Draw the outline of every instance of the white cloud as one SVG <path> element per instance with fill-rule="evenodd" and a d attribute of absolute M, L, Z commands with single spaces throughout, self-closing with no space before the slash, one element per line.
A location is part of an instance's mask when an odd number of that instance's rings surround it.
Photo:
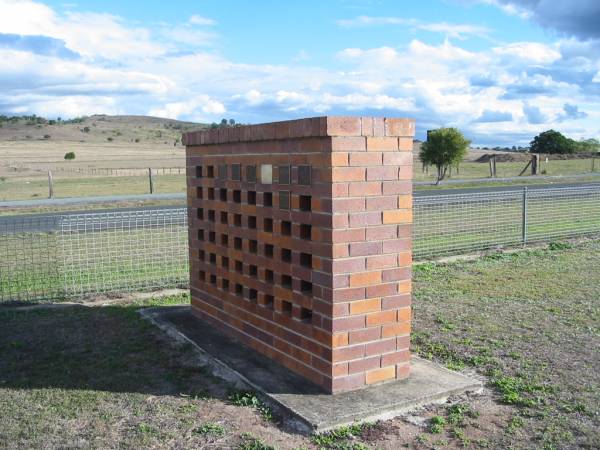
<path fill-rule="evenodd" d="M 508 56 L 521 59 L 525 61 L 530 61 L 537 64 L 549 64 L 561 58 L 561 54 L 555 49 L 544 44 L 533 42 L 518 42 L 505 45 L 505 46 L 493 48 L 493 51 L 498 55 Z"/>
<path fill-rule="evenodd" d="M 220 102 L 213 99 L 206 95 L 196 95 L 193 100 L 167 103 L 161 107 L 152 109 L 147 113 L 151 116 L 164 117 L 174 119 L 179 119 L 183 117 L 188 117 L 194 120 L 203 121 L 207 121 L 207 118 L 221 115 L 226 112 L 225 106 Z"/>
<path fill-rule="evenodd" d="M 189 20 L 189 23 L 194 25 L 207 26 L 212 26 L 218 24 L 215 20 L 201 16 L 202 15 L 192 15 Z"/>
<path fill-rule="evenodd" d="M 341 49 L 333 55 L 336 59 L 333 68 L 308 64 L 303 57 L 291 60 L 288 64 L 247 64 L 228 59 L 209 47 L 219 36 L 202 28 L 212 24 L 200 19 L 190 19 L 180 24 L 159 24 L 151 29 L 130 23 L 116 16 L 82 13 L 59 14 L 46 6 L 29 0 L 17 1 L 0 0 L 0 32 L 53 37 L 81 56 L 63 60 L 58 54 L 41 55 L 29 50 L 0 48 L 0 60 L 11 62 L 0 66 L 0 113 L 33 113 L 61 117 L 97 113 L 149 114 L 188 120 L 215 122 L 225 115 L 244 122 L 266 121 L 317 114 L 371 114 L 411 116 L 416 118 L 420 129 L 449 125 L 461 127 L 477 142 L 518 144 L 554 121 L 561 120 L 563 131 L 590 135 L 596 132 L 600 114 L 600 47 L 567 39 L 548 45 L 532 42 L 519 42 L 474 50 L 454 41 L 458 37 L 486 31 L 447 24 L 416 23 L 408 19 L 363 18 L 364 26 L 380 23 L 426 27 L 447 37 L 437 45 L 418 39 L 396 46 Z"/>
<path fill-rule="evenodd" d="M 444 22 L 425 22 L 412 18 L 376 16 L 366 16 L 362 15 L 351 19 L 342 19 L 335 21 L 339 26 L 348 28 L 355 27 L 384 26 L 394 25 L 398 26 L 407 27 L 414 31 L 418 30 L 439 33 L 451 38 L 464 39 L 469 35 L 487 38 L 491 31 L 489 28 L 478 25 L 468 24 L 455 24 Z"/>

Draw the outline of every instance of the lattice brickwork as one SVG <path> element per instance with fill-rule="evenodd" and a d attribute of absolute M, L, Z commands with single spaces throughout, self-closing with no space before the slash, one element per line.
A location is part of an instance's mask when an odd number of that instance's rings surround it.
<path fill-rule="evenodd" d="M 412 140 L 415 122 L 407 119 L 324 117 L 259 125 L 186 133 L 191 288 L 193 313 L 229 332 L 247 344 L 333 393 L 409 375 L 409 360 L 412 196 Z"/>

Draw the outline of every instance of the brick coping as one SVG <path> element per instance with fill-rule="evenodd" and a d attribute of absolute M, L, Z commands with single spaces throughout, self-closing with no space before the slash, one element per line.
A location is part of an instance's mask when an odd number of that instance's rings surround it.
<path fill-rule="evenodd" d="M 254 141 L 267 141 L 314 137 L 342 137 L 347 136 L 386 137 L 413 137 L 415 133 L 415 119 L 399 118 L 370 117 L 336 116 L 319 117 L 251 125 L 203 130 L 184 133 L 182 137 L 183 144 L 187 146 L 219 144 Z"/>

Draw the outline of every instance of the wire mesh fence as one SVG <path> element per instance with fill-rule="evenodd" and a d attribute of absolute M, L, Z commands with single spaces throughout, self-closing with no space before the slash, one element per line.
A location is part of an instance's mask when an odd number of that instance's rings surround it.
<path fill-rule="evenodd" d="M 8 216 L 0 218 L 0 301 L 34 301 L 76 297 L 84 295 L 139 290 L 149 290 L 186 285 L 188 281 L 187 208 L 155 209 L 77 214 Z M 600 232 L 600 187 L 585 187 L 478 193 L 473 194 L 417 196 L 414 201 L 414 257 L 420 259 L 455 254 Z"/>
<path fill-rule="evenodd" d="M 28 216 L 16 216 L 0 218 L 0 301 L 22 300 L 27 301 L 75 297 L 80 295 L 138 290 L 149 290 L 188 284 L 187 235 L 187 210 L 183 208 L 169 209 L 148 209 L 131 211 L 32 217 Z"/>
<path fill-rule="evenodd" d="M 493 248 L 527 244 L 533 242 L 600 232 L 600 186 L 589 187 L 542 189 L 515 191 L 472 193 L 460 195 L 441 195 L 416 197 L 414 201 L 414 255 L 416 259 L 421 259 Z"/>

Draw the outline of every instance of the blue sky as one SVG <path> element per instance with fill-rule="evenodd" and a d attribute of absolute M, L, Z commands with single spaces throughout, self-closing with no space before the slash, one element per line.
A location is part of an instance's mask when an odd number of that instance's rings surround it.
<path fill-rule="evenodd" d="M 552 127 L 576 138 L 600 136 L 600 0 L 423 0 L 419 2 L 382 0 L 226 1 L 82 1 L 67 3 L 58 1 L 0 0 L 0 59 L 9 63 L 0 65 L 0 114 L 32 114 L 67 117 L 98 113 L 115 114 L 146 114 L 211 123 L 224 117 L 252 123 L 326 114 L 374 115 L 415 117 L 420 138 L 428 128 L 458 126 L 478 145 L 525 145 L 538 132 Z"/>

